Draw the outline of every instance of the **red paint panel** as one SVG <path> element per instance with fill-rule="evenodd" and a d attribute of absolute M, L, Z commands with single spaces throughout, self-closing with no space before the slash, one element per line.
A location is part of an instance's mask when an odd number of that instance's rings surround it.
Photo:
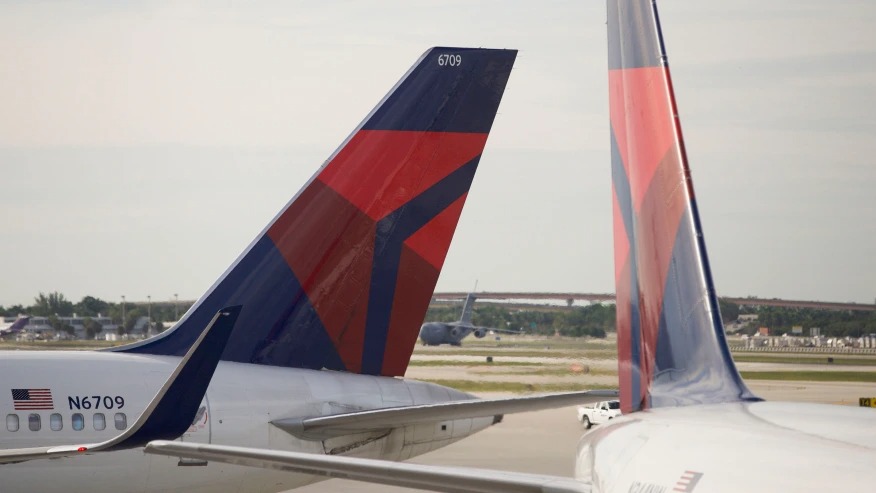
<path fill-rule="evenodd" d="M 268 230 L 268 234 L 291 268 L 304 289 L 349 371 L 357 371 L 361 366 L 361 351 L 363 346 L 375 233 L 375 223 L 334 191 L 315 179 Z"/>
<path fill-rule="evenodd" d="M 632 375 L 634 371 L 638 371 L 632 363 L 632 353 L 631 320 L 632 312 L 630 303 L 631 299 L 631 282 L 629 241 L 617 195 L 613 188 L 612 193 L 616 291 L 616 324 L 618 352 L 618 367 L 621 407 L 623 413 L 633 412 Z"/>
<path fill-rule="evenodd" d="M 466 199 L 467 192 L 447 207 L 423 227 L 408 238 L 404 243 L 433 266 L 436 270 L 440 271 L 442 267 Z"/>
<path fill-rule="evenodd" d="M 634 210 L 639 211 L 642 206 L 642 201 L 659 163 L 670 147 L 675 145 L 674 120 L 670 107 L 664 70 L 660 67 L 609 70 L 610 116 L 612 127 L 630 184 Z"/>
<path fill-rule="evenodd" d="M 421 193 L 463 165 L 482 153 L 488 134 L 470 133 L 360 130 L 349 141 L 319 175 L 318 179 L 328 185 L 374 220 L 379 220 Z"/>
<path fill-rule="evenodd" d="M 324 303 L 317 309 L 324 322 L 327 329 L 332 335 L 333 342 L 338 353 L 345 365 L 347 370 L 353 373 L 360 373 L 362 364 L 362 358 L 365 336 L 365 329 L 368 310 L 369 283 L 365 282 L 361 287 L 362 292 L 356 303 L 351 308 L 352 312 L 348 314 L 343 313 L 347 307 L 330 306 Z M 332 318 L 332 310 L 336 311 L 337 319 Z"/>
<path fill-rule="evenodd" d="M 616 281 L 616 322 L 618 353 L 618 369 L 620 389 L 620 396 L 622 412 L 627 413 L 632 412 L 634 399 L 632 395 L 632 373 L 637 370 L 632 363 L 631 313 L 630 294 L 630 283 L 631 279 L 629 262 L 626 258 L 622 266 L 618 269 L 620 273 Z"/>
<path fill-rule="evenodd" d="M 403 376 L 405 372 L 412 352 L 432 296 L 440 272 L 406 245 L 402 249 L 393 304 L 393 309 L 387 335 L 382 372 L 383 376 Z"/>

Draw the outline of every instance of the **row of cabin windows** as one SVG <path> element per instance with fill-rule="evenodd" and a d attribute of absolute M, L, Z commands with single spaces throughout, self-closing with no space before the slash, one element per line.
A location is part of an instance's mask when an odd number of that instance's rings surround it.
<path fill-rule="evenodd" d="M 32 413 L 27 416 L 28 429 L 32 431 L 39 431 L 42 425 L 41 420 L 41 415 L 36 413 Z M 16 414 L 8 414 L 6 418 L 6 430 L 12 432 L 16 432 L 20 430 L 19 416 Z M 54 413 L 49 416 L 49 426 L 52 431 L 59 431 L 63 429 L 63 416 L 58 413 Z M 85 419 L 82 413 L 73 413 L 71 421 L 72 429 L 79 432 L 85 428 Z M 93 428 L 98 431 L 106 429 L 106 416 L 102 413 L 94 413 L 92 420 Z M 114 425 L 117 430 L 123 430 L 127 428 L 127 418 L 125 413 L 114 413 Z"/>

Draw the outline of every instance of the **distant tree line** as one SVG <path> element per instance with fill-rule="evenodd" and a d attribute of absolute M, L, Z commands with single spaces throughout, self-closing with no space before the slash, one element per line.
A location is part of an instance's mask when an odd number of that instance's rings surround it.
<path fill-rule="evenodd" d="M 530 309 L 509 308 L 496 304 L 484 304 L 479 306 L 475 305 L 473 312 L 473 324 L 479 326 L 517 330 L 530 334 L 552 335 L 556 333 L 567 336 L 588 336 L 602 338 L 606 337 L 606 332 L 614 330 L 615 320 L 615 309 L 613 305 L 596 304 L 564 310 L 550 309 L 536 306 Z M 448 322 L 458 320 L 460 315 L 460 307 L 430 307 L 426 316 L 426 321 L 439 321 Z"/>
<path fill-rule="evenodd" d="M 755 333 L 759 327 L 768 327 L 772 335 L 780 335 L 791 332 L 792 326 L 803 326 L 805 335 L 809 336 L 809 329 L 813 327 L 819 327 L 821 335 L 828 337 L 859 337 L 876 333 L 876 311 L 846 311 L 805 308 L 773 307 L 764 306 L 763 307 L 744 309 L 748 313 L 754 313 L 758 315 L 758 320 L 744 329 L 746 333 L 751 334 Z"/>
<path fill-rule="evenodd" d="M 615 330 L 615 306 L 611 304 L 593 304 L 566 310 L 555 307 L 510 308 L 497 304 L 475 304 L 472 323 L 479 326 L 520 330 L 531 334 L 602 337 Z M 806 333 L 812 327 L 820 327 L 822 335 L 829 337 L 858 337 L 876 332 L 876 312 L 827 310 L 807 308 L 769 307 L 746 307 L 719 300 L 721 314 L 725 323 L 737 320 L 740 314 L 758 314 L 758 319 L 743 330 L 752 335 L 761 326 L 769 327 L 772 334 L 779 335 L 790 332 L 793 326 L 803 326 Z M 57 318 L 75 316 L 83 318 L 83 324 L 90 337 L 100 331 L 100 325 L 92 319 L 100 315 L 110 317 L 115 324 L 122 325 L 123 303 L 108 302 L 94 296 L 86 296 L 76 303 L 69 300 L 61 293 L 56 291 L 47 293 L 39 292 L 31 305 L 0 306 L 0 316 L 13 317 L 22 314 L 48 317 L 51 325 L 57 330 L 72 333 L 73 328 Z M 191 302 L 157 301 L 151 304 L 151 319 L 156 325 L 175 320 L 191 307 Z M 124 306 L 124 326 L 121 332 L 130 332 L 137 320 L 149 313 L 149 307 L 141 303 L 126 302 Z M 460 315 L 460 307 L 430 306 L 426 316 L 427 321 L 456 321 Z"/>
<path fill-rule="evenodd" d="M 114 324 L 122 325 L 124 312 L 124 325 L 121 332 L 125 333 L 130 332 L 139 318 L 146 316 L 151 312 L 151 321 L 160 327 L 162 322 L 174 321 L 177 313 L 181 316 L 190 307 L 191 303 L 180 302 L 178 306 L 172 301 L 152 302 L 151 307 L 138 303 L 125 302 L 123 311 L 123 304 L 110 302 L 91 296 L 86 296 L 76 303 L 69 300 L 61 293 L 56 291 L 48 293 L 41 292 L 35 297 L 32 305 L 26 306 L 18 304 L 7 307 L 0 306 L 0 316 L 13 317 L 21 314 L 48 317 L 49 323 L 57 330 L 73 334 L 73 328 L 57 317 L 81 317 L 88 336 L 92 338 L 102 328 L 93 318 L 99 316 L 110 317 Z"/>
<path fill-rule="evenodd" d="M 483 304 L 474 306 L 473 321 L 474 325 L 525 331 L 527 333 L 550 335 L 556 333 L 569 336 L 581 336 L 604 337 L 606 332 L 614 332 L 616 328 L 615 306 L 611 304 L 597 304 L 565 310 L 536 306 L 524 309 L 504 307 L 500 304 Z M 844 311 L 802 308 L 772 307 L 768 306 L 754 307 L 742 306 L 719 299 L 719 307 L 724 324 L 736 321 L 741 314 L 757 314 L 759 319 L 742 329 L 751 336 L 761 326 L 769 327 L 772 334 L 779 335 L 791 332 L 793 326 L 803 326 L 805 336 L 811 327 L 820 327 L 822 335 L 829 337 L 858 337 L 876 332 L 876 312 L 858 311 Z M 459 307 L 433 307 L 427 312 L 426 321 L 457 321 L 461 313 Z"/>

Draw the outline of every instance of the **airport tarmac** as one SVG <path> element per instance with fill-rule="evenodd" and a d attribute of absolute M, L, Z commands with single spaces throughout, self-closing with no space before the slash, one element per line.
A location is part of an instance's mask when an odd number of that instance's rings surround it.
<path fill-rule="evenodd" d="M 572 477 L 577 443 L 584 430 L 576 420 L 576 410 L 573 406 L 564 408 L 522 414 L 506 415 L 503 422 L 468 438 L 433 452 L 415 458 L 408 461 L 427 464 L 494 469 Z M 876 397 L 876 384 L 862 383 L 770 381 L 761 380 L 747 382 L 754 394 L 769 400 L 857 405 L 859 397 Z M 422 491 L 343 480 L 333 479 L 293 490 L 298 493 L 331 493 L 335 492 L 374 493 L 382 492 L 395 493 Z M 496 394 L 481 394 L 486 398 L 500 396 Z"/>

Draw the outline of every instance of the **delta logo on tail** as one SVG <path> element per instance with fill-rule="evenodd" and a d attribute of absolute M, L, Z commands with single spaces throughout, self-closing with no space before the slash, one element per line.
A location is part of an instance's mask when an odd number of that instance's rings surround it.
<path fill-rule="evenodd" d="M 608 69 L 611 140 L 619 372 L 623 413 L 659 406 L 754 399 L 734 367 L 724 336 L 707 257 L 672 88 L 669 68 L 654 4 L 649 1 L 608 1 Z"/>
<path fill-rule="evenodd" d="M 127 352 L 173 355 L 182 355 L 211 314 L 223 306 L 238 304 L 244 307 L 222 360 L 299 368 L 328 369 L 375 375 L 400 376 L 404 373 L 467 196 L 516 55 L 516 51 L 449 48 L 435 48 L 427 52 L 367 118 L 216 284 L 167 335 L 122 349 Z"/>

